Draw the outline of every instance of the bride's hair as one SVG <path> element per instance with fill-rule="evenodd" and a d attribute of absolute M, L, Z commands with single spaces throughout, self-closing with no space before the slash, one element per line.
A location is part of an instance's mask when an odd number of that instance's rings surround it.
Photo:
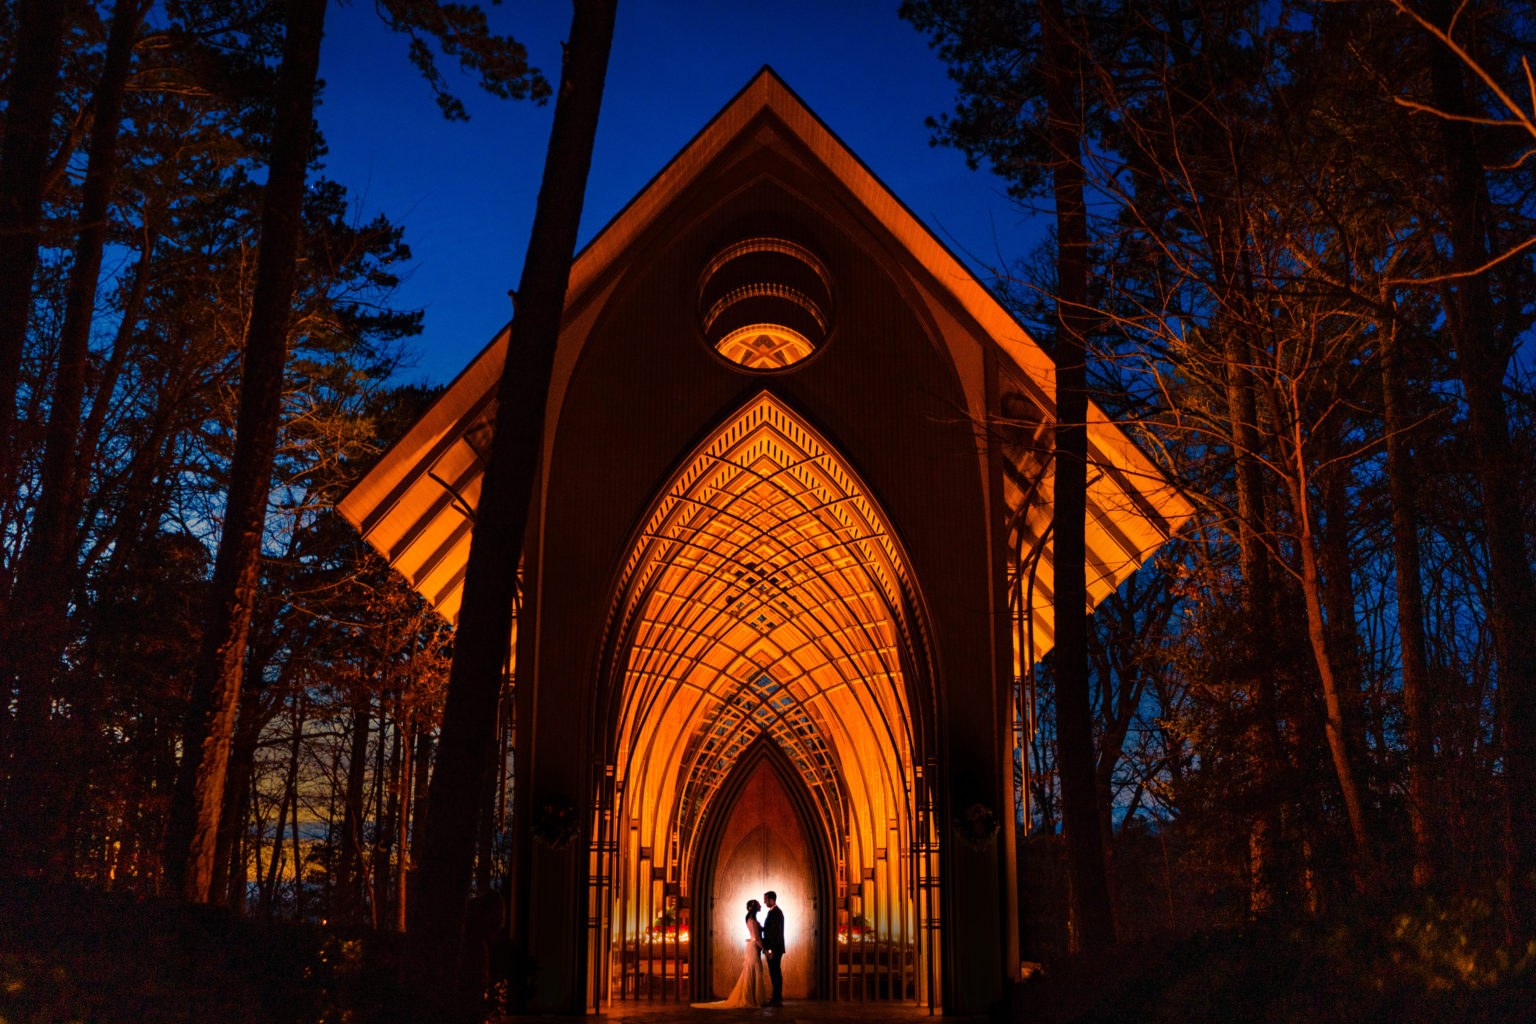
<path fill-rule="evenodd" d="M 754 917 L 760 909 L 760 905 L 758 901 L 754 899 L 747 900 L 746 908 L 748 917 Z"/>

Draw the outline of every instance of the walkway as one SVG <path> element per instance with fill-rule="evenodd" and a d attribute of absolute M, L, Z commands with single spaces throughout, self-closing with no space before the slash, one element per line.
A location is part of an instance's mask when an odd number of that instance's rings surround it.
<path fill-rule="evenodd" d="M 585 1019 L 608 1024 L 732 1024 L 749 1021 L 765 1024 L 841 1024 L 845 1022 L 902 1022 L 939 1021 L 939 1017 L 930 1015 L 927 1008 L 895 1003 L 877 1002 L 841 1002 L 806 1000 L 788 1002 L 776 1008 L 721 1010 L 695 1009 L 684 1004 L 657 1002 L 616 1002 L 602 1013 Z M 957 1021 L 984 1021 L 983 1017 L 969 1018 L 945 1017 L 946 1024 Z M 516 1017 L 503 1019 L 507 1024 L 543 1018 Z"/>

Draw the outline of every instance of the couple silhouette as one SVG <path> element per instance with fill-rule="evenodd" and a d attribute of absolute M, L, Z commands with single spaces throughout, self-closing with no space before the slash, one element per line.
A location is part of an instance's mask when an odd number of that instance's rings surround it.
<path fill-rule="evenodd" d="M 775 1006 L 782 1005 L 782 960 L 785 952 L 783 911 L 778 908 L 776 892 L 769 890 L 762 895 L 769 911 L 761 923 L 757 920 L 761 905 L 756 899 L 747 900 L 745 921 L 746 931 L 743 965 L 735 985 L 726 999 L 708 1003 L 692 1004 L 699 1008 L 729 1008 Z"/>

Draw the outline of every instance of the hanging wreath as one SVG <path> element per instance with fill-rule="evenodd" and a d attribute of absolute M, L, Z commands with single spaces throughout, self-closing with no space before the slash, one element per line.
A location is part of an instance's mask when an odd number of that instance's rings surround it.
<path fill-rule="evenodd" d="M 570 845 L 580 834 L 579 808 L 566 797 L 554 797 L 540 803 L 533 816 L 531 832 L 534 839 L 541 844 L 556 849 L 562 849 Z"/>
<path fill-rule="evenodd" d="M 999 822 L 994 812 L 983 803 L 977 802 L 956 817 L 954 824 L 955 837 L 959 842 L 970 849 L 981 850 L 995 837 L 999 829 Z"/>

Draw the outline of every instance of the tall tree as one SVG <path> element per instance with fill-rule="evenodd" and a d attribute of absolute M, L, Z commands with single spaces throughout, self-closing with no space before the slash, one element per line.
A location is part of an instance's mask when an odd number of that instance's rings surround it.
<path fill-rule="evenodd" d="M 1084 57 L 1093 24 L 1101 25 L 1096 4 L 1074 5 L 1070 13 L 1059 0 L 991 4 L 908 0 L 900 13 L 928 35 L 952 66 L 951 75 L 973 101 L 940 125 L 940 139 L 965 149 L 973 161 L 983 153 L 1008 176 L 1011 192 L 1020 198 L 1043 191 L 1052 197 L 1056 229 L 1054 357 L 1057 366 L 1054 495 L 1055 705 L 1062 816 L 1068 845 L 1075 938 L 1084 950 L 1100 950 L 1114 941 L 1114 924 L 1100 824 L 1088 676 L 1086 558 L 1087 407 L 1086 342 L 1095 322 L 1089 295 L 1090 257 L 1083 146 L 1095 100 L 1084 84 Z M 1011 78 L 1006 68 L 1019 69 L 1019 60 L 1029 68 Z"/>
<path fill-rule="evenodd" d="M 194 682 L 185 757 L 167 840 L 167 876 L 188 900 L 207 901 L 249 621 L 254 599 L 279 419 L 303 208 L 306 168 L 310 158 L 314 107 L 326 0 L 289 0 L 272 151 L 264 196 L 256 288 L 245 340 L 236 441 L 210 600 L 213 612 L 205 629 Z"/>
<path fill-rule="evenodd" d="M 75 568 L 76 532 L 82 493 L 76 481 L 82 405 L 85 393 L 91 329 L 118 161 L 118 134 L 134 46 L 150 0 L 116 0 L 102 72 L 94 97 L 90 144 L 80 210 L 80 227 L 70 274 L 52 398 L 31 535 L 18 569 L 9 611 L 0 630 L 0 642 L 9 654 L 4 661 L 17 678 L 21 752 L 12 780 L 8 812 L 15 826 L 10 850 L 22 863 L 43 864 L 38 849 L 59 849 L 60 816 L 42 811 L 47 795 L 63 790 L 52 768 L 60 757 L 47 724 L 50 689 L 69 634 L 67 603 Z"/>
<path fill-rule="evenodd" d="M 1231 808 L 1249 821 L 1250 909 L 1261 912 L 1299 881 L 1306 905 L 1317 905 L 1316 862 L 1347 827 L 1360 877 L 1368 879 L 1382 835 L 1374 808 L 1393 805 L 1388 789 L 1369 790 L 1395 766 L 1378 677 L 1366 708 L 1360 682 L 1371 665 L 1356 619 L 1373 599 L 1354 589 L 1363 565 L 1378 573 L 1390 556 L 1350 543 L 1370 527 L 1358 502 L 1390 474 L 1413 473 L 1397 459 L 1378 460 L 1382 436 L 1363 376 L 1394 316 L 1368 285 L 1387 276 L 1384 245 L 1433 251 L 1414 198 L 1439 190 L 1425 153 L 1407 154 L 1424 139 L 1382 95 L 1425 67 L 1396 40 L 1381 44 L 1383 9 L 1350 7 L 1341 34 L 1332 7 L 1216 0 L 1200 3 L 1084 4 L 1068 17 L 1075 49 L 1086 188 L 1103 216 L 1090 216 L 1091 304 L 1103 323 L 1091 341 L 1149 370 L 1148 409 L 1194 441 L 1165 441 L 1180 453 L 1186 484 L 1207 498 L 1202 519 L 1233 543 L 1195 545 L 1207 603 L 1232 607 L 1199 609 L 1207 649 L 1197 684 L 1232 727 L 1204 725 L 1198 777 L 1222 773 Z M 1041 156 L 1032 148 L 1051 62 L 1024 26 L 1036 4 L 939 0 L 905 7 L 938 42 L 960 92 L 954 115 L 940 122 L 939 138 L 992 165 L 1021 199 L 1037 179 Z M 1059 263 L 1044 288 L 1064 306 L 1077 301 L 1078 286 Z M 1395 46 L 1402 71 L 1362 66 L 1363 55 Z M 1331 773 L 1337 786 L 1305 788 L 1296 780 Z M 1058 254 L 1075 244 L 1058 218 Z M 1364 710 L 1372 715 L 1374 752 L 1363 729 Z M 1433 324 L 1415 309 L 1416 330 Z"/>
<path fill-rule="evenodd" d="M 1095 758 L 1088 682 L 1086 552 L 1087 427 L 1086 339 L 1092 328 L 1088 286 L 1090 259 L 1082 148 L 1084 124 L 1078 55 L 1082 44 L 1074 41 L 1060 0 L 1039 0 L 1045 108 L 1043 131 L 1046 138 L 1057 234 L 1056 428 L 1054 462 L 1054 573 L 1057 739 L 1063 818 L 1068 847 L 1075 934 L 1084 952 L 1098 952 L 1113 943 L 1115 935 L 1095 781 Z"/>
<path fill-rule="evenodd" d="M 0 142 L 0 491 L 13 487 L 16 455 L 14 445 L 17 388 L 30 317 L 32 280 L 37 265 L 43 202 L 46 186 L 65 28 L 71 5 L 61 0 L 19 0 L 14 6 L 16 29 L 14 48 L 19 57 L 10 79 L 3 138 Z"/>
<path fill-rule="evenodd" d="M 319 52 L 326 0 L 288 0 L 283 58 L 278 81 L 271 156 L 263 198 L 262 232 L 250 318 L 246 332 L 230 486 L 224 497 L 223 526 L 214 575 L 210 618 L 193 687 L 185 748 L 189 753 L 178 784 L 167 841 L 167 872 L 190 900 L 207 899 L 249 622 L 256 586 L 279 420 L 298 247 L 301 242 L 306 170 L 311 154 Z M 480 7 L 434 0 L 391 0 L 378 8 L 391 28 L 411 36 L 410 58 L 433 86 L 446 117 L 468 117 L 461 103 L 444 89 L 427 36 L 480 75 L 480 85 L 498 96 L 540 95 L 543 79 L 526 64 L 524 49 L 512 39 L 491 34 Z"/>
<path fill-rule="evenodd" d="M 430 965 L 428 984 L 447 982 L 461 995 L 458 965 L 486 768 L 495 746 L 497 713 L 513 613 L 518 563 L 527 524 L 551 373 L 588 176 L 616 15 L 616 0 L 576 0 L 535 216 L 517 294 L 518 302 L 498 391 L 498 413 L 472 536 L 437 761 L 428 796 L 431 820 L 420 865 L 420 894 L 411 928 L 415 943 Z M 467 1001 L 456 1008 L 469 1013 Z"/>
<path fill-rule="evenodd" d="M 1388 458 L 1388 474 L 1392 511 L 1392 534 L 1397 625 L 1399 638 L 1409 780 L 1409 811 L 1414 853 L 1413 881 L 1420 885 L 1429 884 L 1435 873 L 1434 840 L 1436 813 L 1433 779 L 1433 747 L 1429 689 L 1430 683 L 1425 646 L 1418 505 L 1411 479 L 1410 422 L 1407 412 L 1400 337 L 1401 324 L 1393 316 L 1381 337 L 1380 368 L 1383 402 L 1383 422 Z"/>
<path fill-rule="evenodd" d="M 1468 423 L 1475 448 L 1489 569 L 1490 622 L 1498 664 L 1498 702 L 1504 742 L 1503 800 L 1509 881 L 1527 915 L 1536 914 L 1536 785 L 1536 648 L 1525 634 L 1536 617 L 1536 585 L 1526 544 L 1525 523 L 1503 389 L 1514 349 L 1508 306 L 1522 302 L 1517 296 L 1495 301 L 1490 264 L 1506 255 L 1498 237 L 1489 184 L 1489 169 L 1499 145 L 1491 145 L 1478 120 L 1488 113 L 1475 103 L 1467 82 L 1469 68 L 1448 45 L 1430 48 L 1430 100 L 1440 113 L 1450 270 L 1445 282 L 1447 323 L 1466 400 Z M 1434 21 L 1448 40 L 1453 38 L 1463 6 L 1442 0 L 1432 5 Z M 1480 17 L 1461 19 L 1462 32 L 1475 36 L 1482 26 Z"/>

